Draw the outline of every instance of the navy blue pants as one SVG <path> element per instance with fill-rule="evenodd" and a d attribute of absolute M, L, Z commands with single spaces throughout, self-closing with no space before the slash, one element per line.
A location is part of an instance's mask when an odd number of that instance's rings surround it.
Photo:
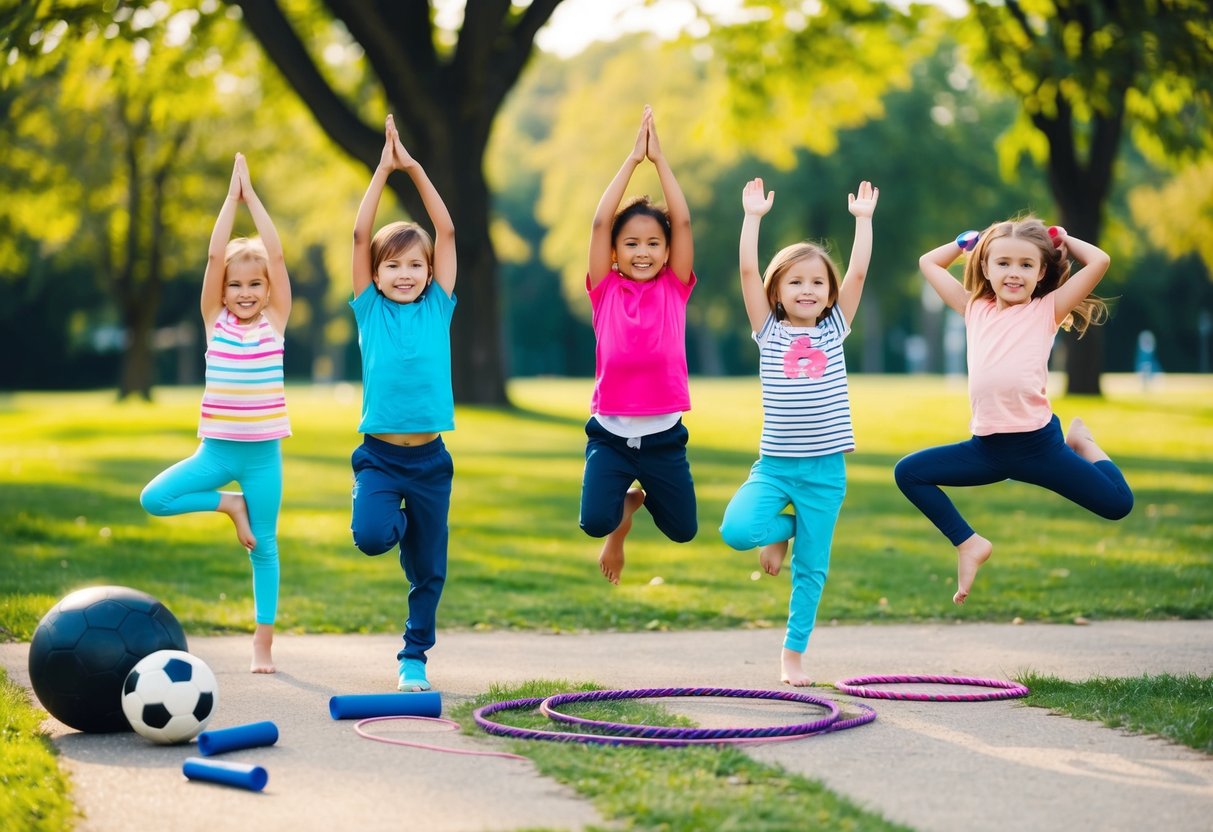
<path fill-rule="evenodd" d="M 611 434 L 592 417 L 586 424 L 587 443 L 580 512 L 580 526 L 589 536 L 603 538 L 616 529 L 622 520 L 624 501 L 628 490 L 636 481 L 646 493 L 644 507 L 651 514 L 658 529 L 674 542 L 689 542 L 697 532 L 697 508 L 693 482 L 686 453 L 688 431 L 681 421 L 667 430 L 639 438 L 637 447 L 629 447 L 628 439 Z"/>
<path fill-rule="evenodd" d="M 956 546 L 968 539 L 974 532 L 939 486 L 973 486 L 989 484 L 1009 479 L 1045 487 L 1105 519 L 1118 520 L 1128 515 L 1133 505 L 1133 495 L 1119 468 L 1109 460 L 1092 463 L 1085 460 L 1065 444 L 1058 417 L 1054 415 L 1049 424 L 1035 431 L 970 437 L 969 441 L 926 449 L 907 456 L 897 463 L 894 473 L 897 484 L 909 500 Z"/>
<path fill-rule="evenodd" d="M 362 445 L 353 452 L 351 460 L 354 474 L 351 528 L 355 545 L 367 555 L 381 555 L 399 544 L 399 560 L 409 583 L 407 619 L 403 636 L 404 646 L 396 658 L 425 660 L 425 652 L 435 644 L 436 612 L 446 578 L 449 529 L 448 520 L 454 465 L 441 437 L 421 446 L 397 446 L 366 434 Z"/>

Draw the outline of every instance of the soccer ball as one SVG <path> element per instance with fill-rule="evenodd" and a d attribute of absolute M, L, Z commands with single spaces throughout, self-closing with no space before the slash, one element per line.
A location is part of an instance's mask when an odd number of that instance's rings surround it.
<path fill-rule="evenodd" d="M 151 654 L 139 661 L 126 678 L 121 699 L 122 709 L 132 728 L 141 735 L 159 744 L 173 744 L 189 741 L 203 730 L 213 714 L 217 703 L 217 682 L 211 670 L 202 660 L 184 651 L 162 650 Z"/>
<path fill-rule="evenodd" d="M 185 634 L 175 616 L 156 598 L 138 590 L 119 586 L 96 586 L 68 594 L 42 618 L 32 638 L 28 664 L 32 687 L 43 707 L 53 716 L 70 727 L 87 732 L 126 731 L 130 728 L 119 704 L 124 680 L 137 661 L 158 650 L 188 650 Z"/>

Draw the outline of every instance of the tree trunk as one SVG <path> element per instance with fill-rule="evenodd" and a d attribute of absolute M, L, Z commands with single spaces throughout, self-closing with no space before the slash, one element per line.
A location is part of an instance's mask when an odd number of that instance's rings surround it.
<path fill-rule="evenodd" d="M 476 137 L 475 131 L 459 120 L 464 115 L 456 108 L 442 108 L 433 117 L 445 123 L 444 131 L 455 138 L 453 145 L 445 148 L 426 164 L 426 170 L 450 211 L 455 227 L 457 251 L 456 307 L 451 328 L 451 361 L 453 394 L 456 402 L 492 406 L 509 405 L 505 383 L 505 366 L 497 276 L 498 262 L 489 232 L 490 195 L 483 169 L 483 155 L 487 141 Z M 398 173 L 390 177 L 389 184 L 410 213 L 433 232 L 415 187 L 405 175 Z"/>
<path fill-rule="evenodd" d="M 155 363 L 152 342 L 153 320 L 144 310 L 148 307 L 136 299 L 123 305 L 123 324 L 127 334 L 127 340 L 122 358 L 118 396 L 119 401 L 136 394 L 146 401 L 151 401 Z"/>
<path fill-rule="evenodd" d="M 309 313 L 305 339 L 311 355 L 311 381 L 317 384 L 332 383 L 337 377 L 331 355 L 326 347 L 326 336 L 328 324 L 332 316 L 327 304 L 328 291 L 331 279 L 324 260 L 325 248 L 314 243 L 305 250 L 304 257 L 306 267 L 298 271 L 292 281 L 292 289 L 297 296 L 306 300 Z"/>
<path fill-rule="evenodd" d="M 1080 339 L 1074 330 L 1063 335 L 1066 341 L 1065 368 L 1067 379 L 1067 394 L 1101 396 L 1102 392 L 1101 378 L 1104 362 L 1104 340 L 1102 326 L 1092 325 Z M 1054 192 L 1060 213 L 1057 223 L 1078 238 L 1097 245 L 1101 232 L 1102 197 L 1095 201 L 1080 180 L 1064 188 L 1059 183 Z M 1075 263 L 1073 269 L 1082 268 Z"/>
<path fill-rule="evenodd" d="M 487 405 L 509 405 L 506 392 L 497 279 L 497 259 L 489 238 L 487 189 L 472 187 L 470 195 L 466 186 L 459 189 L 458 202 L 461 210 L 454 218 L 458 243 L 458 273 L 455 294 L 458 301 L 451 328 L 452 383 L 456 402 Z M 479 182 L 483 184 L 483 176 L 475 176 Z"/>
<path fill-rule="evenodd" d="M 454 219 L 458 249 L 457 306 L 452 326 L 452 380 L 457 403 L 507 405 L 497 283 L 497 261 L 489 233 L 490 197 L 482 166 L 493 119 L 525 66 L 536 35 L 562 0 L 532 0 L 522 5 L 503 0 L 477 0 L 475 14 L 466 14 L 453 52 L 437 48 L 430 4 L 421 0 L 370 3 L 357 0 L 326 0 L 325 5 L 366 52 L 368 64 L 379 78 L 405 145 L 423 165 Z M 380 116 L 373 128 L 330 86 L 282 10 L 281 3 L 268 0 L 226 0 L 242 9 L 244 22 L 326 132 L 342 148 L 374 170 L 383 142 Z M 424 223 L 425 212 L 415 189 L 397 174 L 388 182 L 412 217 Z"/>

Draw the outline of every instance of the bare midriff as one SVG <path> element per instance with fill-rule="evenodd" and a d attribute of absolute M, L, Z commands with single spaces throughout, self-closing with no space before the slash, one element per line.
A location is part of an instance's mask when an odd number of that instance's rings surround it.
<path fill-rule="evenodd" d="M 435 432 L 427 433 L 388 433 L 372 434 L 375 438 L 388 443 L 399 446 L 418 446 L 426 444 L 433 441 L 438 438 L 439 433 Z"/>

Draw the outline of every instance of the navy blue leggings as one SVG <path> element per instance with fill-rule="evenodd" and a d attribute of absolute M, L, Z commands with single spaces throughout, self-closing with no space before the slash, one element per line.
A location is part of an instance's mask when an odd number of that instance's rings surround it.
<path fill-rule="evenodd" d="M 590 536 L 600 538 L 612 533 L 622 521 L 625 496 L 634 481 L 647 493 L 644 504 L 662 534 L 675 542 L 688 542 L 697 534 L 697 507 L 694 486 L 686 453 L 688 431 L 681 421 L 665 431 L 642 437 L 629 448 L 628 439 L 611 434 L 592 417 L 586 424 L 587 443 L 580 512 L 580 527 Z"/>
<path fill-rule="evenodd" d="M 971 437 L 968 441 L 925 449 L 905 457 L 897 463 L 894 473 L 897 484 L 909 500 L 957 547 L 975 533 L 939 486 L 973 486 L 989 484 L 1009 479 L 1045 487 L 1105 519 L 1118 520 L 1128 515 L 1133 505 L 1133 495 L 1119 468 L 1109 460 L 1092 463 L 1085 460 L 1065 444 L 1058 417 L 1054 415 L 1049 424 L 1035 431 Z"/>
<path fill-rule="evenodd" d="M 363 443 L 354 451 L 351 459 L 354 475 L 351 528 L 355 545 L 367 555 L 380 555 L 399 545 L 399 560 L 409 583 L 407 619 L 403 636 L 404 644 L 396 658 L 425 661 L 425 652 L 435 644 L 436 612 L 446 578 L 449 529 L 448 520 L 453 474 L 453 463 L 441 437 L 421 446 L 397 446 L 366 434 Z"/>

